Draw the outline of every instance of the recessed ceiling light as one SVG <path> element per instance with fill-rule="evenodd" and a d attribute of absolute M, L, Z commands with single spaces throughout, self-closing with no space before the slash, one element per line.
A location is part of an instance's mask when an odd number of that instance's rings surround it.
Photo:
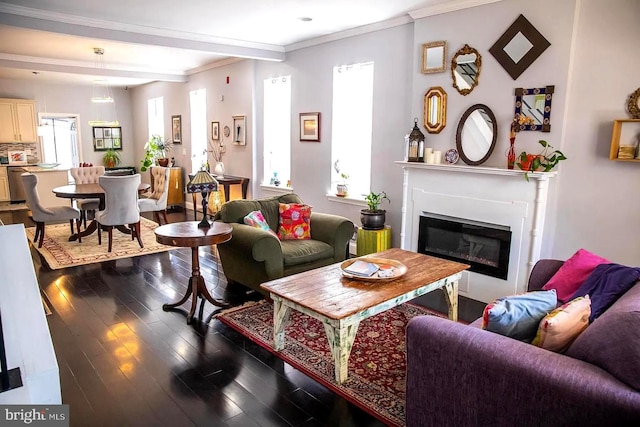
<path fill-rule="evenodd" d="M 299 17 L 298 19 L 301 21 L 305 22 L 309 22 L 312 21 L 312 18 L 308 17 Z"/>

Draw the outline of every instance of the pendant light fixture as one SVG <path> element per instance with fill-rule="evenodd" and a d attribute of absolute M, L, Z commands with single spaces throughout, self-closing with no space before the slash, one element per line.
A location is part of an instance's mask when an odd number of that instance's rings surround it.
<path fill-rule="evenodd" d="M 42 89 L 41 81 L 40 72 L 34 71 L 32 72 L 36 77 L 36 87 L 35 94 L 42 96 L 43 101 L 41 103 L 44 107 L 44 113 L 40 113 L 40 103 L 38 103 L 38 115 L 37 136 L 45 136 L 51 129 L 45 121 L 43 124 L 43 119 L 42 117 L 46 116 L 46 93 Z"/>
<path fill-rule="evenodd" d="M 91 99 L 93 115 L 97 119 L 88 121 L 91 126 L 119 126 L 116 113 L 115 101 L 111 94 L 111 90 L 106 77 L 94 80 L 93 85 L 93 91 Z M 94 48 L 96 74 L 100 76 L 105 76 L 104 51 L 104 48 Z M 101 118 L 102 114 L 112 109 L 113 116 L 113 120 L 106 120 Z"/>

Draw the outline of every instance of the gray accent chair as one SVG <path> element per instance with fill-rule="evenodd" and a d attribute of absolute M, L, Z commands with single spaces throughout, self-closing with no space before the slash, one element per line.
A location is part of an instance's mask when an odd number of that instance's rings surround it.
<path fill-rule="evenodd" d="M 29 173 L 24 173 L 21 175 L 26 195 L 26 204 L 31 211 L 33 220 L 36 224 L 36 232 L 34 238 L 34 243 L 39 239 L 38 244 L 38 248 L 42 247 L 45 231 L 45 222 L 54 222 L 69 221 L 71 228 L 71 234 L 75 234 L 73 224 L 75 219 L 77 225 L 78 233 L 80 232 L 80 212 L 78 209 L 68 206 L 45 207 L 41 205 L 37 187 L 38 179 L 36 175 Z M 81 243 L 81 238 L 78 234 L 78 242 Z"/>
<path fill-rule="evenodd" d="M 92 167 L 78 167 L 70 169 L 70 173 L 76 184 L 93 184 L 98 183 L 99 177 L 105 174 L 105 166 L 94 166 Z M 99 208 L 100 199 L 94 198 L 96 199 L 80 199 L 76 200 L 76 206 L 80 209 L 81 215 L 81 220 L 86 230 L 87 211 L 95 213 Z"/>
<path fill-rule="evenodd" d="M 170 174 L 170 168 L 164 167 L 152 167 L 149 169 L 153 185 L 153 190 L 149 196 L 138 200 L 138 205 L 141 212 L 154 212 L 154 218 L 158 224 L 162 224 L 160 217 L 160 213 L 162 213 L 164 219 L 164 223 L 167 224 L 168 222 L 166 214 Z"/>
<path fill-rule="evenodd" d="M 138 188 L 141 182 L 141 176 L 138 174 L 125 176 L 101 176 L 99 179 L 99 185 L 105 190 L 105 209 L 96 213 L 95 218 L 98 223 L 98 241 L 101 245 L 101 232 L 104 228 L 108 233 L 108 252 L 112 252 L 113 234 L 113 227 L 121 229 L 128 224 L 132 239 L 137 238 L 140 248 L 144 248 L 140 235 L 140 211 L 138 205 Z"/>

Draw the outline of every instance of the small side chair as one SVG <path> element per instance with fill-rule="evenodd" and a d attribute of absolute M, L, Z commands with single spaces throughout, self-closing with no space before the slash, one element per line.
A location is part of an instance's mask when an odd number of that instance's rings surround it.
<path fill-rule="evenodd" d="M 36 224 L 36 232 L 34 238 L 34 243 L 38 240 L 38 248 L 42 247 L 44 238 L 46 222 L 52 222 L 69 221 L 71 228 L 71 234 L 75 234 L 73 225 L 75 220 L 78 232 L 78 242 L 81 243 L 80 228 L 80 212 L 78 209 L 68 206 L 45 207 L 41 204 L 37 188 L 38 179 L 36 175 L 29 173 L 23 173 L 21 177 L 24 186 L 27 206 L 31 211 L 33 220 Z"/>
<path fill-rule="evenodd" d="M 138 201 L 140 212 L 154 212 L 154 219 L 158 224 L 162 224 L 160 217 L 161 212 L 164 219 L 164 224 L 168 223 L 166 212 L 168 196 L 170 173 L 170 168 L 166 167 L 150 167 L 150 173 L 153 184 L 153 192 L 146 198 L 140 198 Z"/>
<path fill-rule="evenodd" d="M 105 166 L 94 166 L 92 167 L 79 167 L 70 169 L 70 173 L 76 184 L 91 184 L 98 183 L 99 177 L 105 174 Z M 94 212 L 98 210 L 100 199 L 79 199 L 75 201 L 77 206 L 80 210 L 81 214 L 81 220 L 86 230 L 87 211 Z"/>
<path fill-rule="evenodd" d="M 112 252 L 113 236 L 113 227 L 128 225 L 131 232 L 132 241 L 136 237 L 141 248 L 144 248 L 140 235 L 140 211 L 138 205 L 138 188 L 141 182 L 141 176 L 138 174 L 125 176 L 101 176 L 99 179 L 99 185 L 105 190 L 105 209 L 96 213 L 95 218 L 98 223 L 98 241 L 101 245 L 101 230 L 104 229 L 108 232 L 108 252 Z"/>

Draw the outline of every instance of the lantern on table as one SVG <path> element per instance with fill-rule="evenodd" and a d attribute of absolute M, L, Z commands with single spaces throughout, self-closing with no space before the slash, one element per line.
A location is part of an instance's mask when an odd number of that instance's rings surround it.
<path fill-rule="evenodd" d="M 424 152 L 425 136 L 418 127 L 418 118 L 414 118 L 414 126 L 411 132 L 408 137 L 408 151 L 407 160 L 410 162 L 424 162 Z"/>

